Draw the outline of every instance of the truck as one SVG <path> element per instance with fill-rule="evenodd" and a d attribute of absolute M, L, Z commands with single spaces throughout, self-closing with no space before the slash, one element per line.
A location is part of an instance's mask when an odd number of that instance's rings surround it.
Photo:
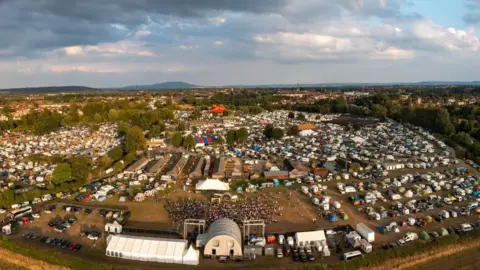
<path fill-rule="evenodd" d="M 360 247 L 362 251 L 366 253 L 370 253 L 372 250 L 372 245 L 366 240 L 365 239 L 361 239 L 360 242 Z"/>
<path fill-rule="evenodd" d="M 410 242 L 414 241 L 418 239 L 418 234 L 413 232 L 407 232 L 404 237 L 401 239 L 397 241 L 400 245 L 403 245 Z"/>
<path fill-rule="evenodd" d="M 461 230 L 464 232 L 468 232 L 473 230 L 473 228 L 470 224 L 466 223 L 459 225 L 461 226 Z"/>
<path fill-rule="evenodd" d="M 362 223 L 358 223 L 356 226 L 356 230 L 360 236 L 361 235 L 364 238 L 370 243 L 374 242 L 375 240 L 375 235 L 374 231 L 369 228 L 364 224 Z"/>

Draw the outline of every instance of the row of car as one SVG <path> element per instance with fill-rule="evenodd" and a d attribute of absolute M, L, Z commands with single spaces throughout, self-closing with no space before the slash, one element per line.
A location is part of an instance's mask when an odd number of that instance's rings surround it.
<path fill-rule="evenodd" d="M 54 230 L 58 232 L 62 232 L 66 230 L 76 223 L 77 223 L 77 219 L 73 217 L 67 217 L 63 220 L 59 217 L 57 217 L 48 223 L 49 228 L 50 227 L 54 227 Z"/>
<path fill-rule="evenodd" d="M 66 239 L 60 239 L 52 237 L 42 237 L 40 240 L 41 243 L 48 244 L 52 246 L 56 246 L 61 248 L 63 249 L 67 249 L 73 251 L 79 251 L 82 247 L 82 245 L 78 243 L 72 242 Z"/>
<path fill-rule="evenodd" d="M 311 261 L 315 261 L 315 256 L 313 253 L 313 252 L 310 247 L 304 247 L 306 248 L 301 247 L 297 247 L 292 250 L 292 257 L 293 261 L 299 261 L 304 262 Z"/>

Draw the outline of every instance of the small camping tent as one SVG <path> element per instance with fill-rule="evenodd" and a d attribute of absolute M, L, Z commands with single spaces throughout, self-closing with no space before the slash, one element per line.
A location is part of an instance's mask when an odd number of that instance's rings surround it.
<path fill-rule="evenodd" d="M 413 197 L 413 192 L 411 190 L 407 190 L 404 195 L 405 197 L 409 198 Z"/>
<path fill-rule="evenodd" d="M 338 216 L 334 213 L 330 213 L 329 212 L 328 217 L 329 222 L 334 223 L 332 222 L 337 222 L 338 220 Z"/>
<path fill-rule="evenodd" d="M 144 193 L 139 193 L 135 195 L 134 200 L 137 202 L 141 202 L 145 200 L 145 196 Z"/>
<path fill-rule="evenodd" d="M 121 233 L 122 231 L 122 225 L 120 224 L 116 221 L 115 221 L 111 223 L 106 223 L 105 226 L 105 232 L 114 233 Z"/>
<path fill-rule="evenodd" d="M 5 235 L 10 235 L 11 233 L 11 224 L 8 224 L 2 227 L 2 233 L 7 234 Z"/>
<path fill-rule="evenodd" d="M 429 241 L 431 239 L 429 234 L 425 231 L 422 231 L 420 234 L 420 238 L 425 241 Z"/>
<path fill-rule="evenodd" d="M 440 234 L 441 236 L 445 236 L 449 234 L 447 230 L 446 229 L 442 227 L 440 230 Z"/>

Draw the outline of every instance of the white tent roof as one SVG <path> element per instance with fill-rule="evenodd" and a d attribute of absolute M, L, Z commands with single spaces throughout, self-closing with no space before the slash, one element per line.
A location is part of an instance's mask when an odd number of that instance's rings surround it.
<path fill-rule="evenodd" d="M 187 250 L 188 244 L 187 240 L 173 239 L 168 239 L 148 237 L 141 237 L 125 235 L 111 235 L 107 240 L 107 246 L 106 250 L 107 256 L 117 257 L 127 259 L 146 261 L 156 262 L 173 263 L 194 265 L 198 264 L 198 252 Z M 185 262 L 184 261 L 184 256 L 187 256 Z"/>
<path fill-rule="evenodd" d="M 228 191 L 230 188 L 228 183 L 225 183 L 221 181 L 218 179 L 205 179 L 207 180 L 202 180 L 197 183 L 196 186 L 196 190 L 211 190 L 224 191 Z"/>
<path fill-rule="evenodd" d="M 324 230 L 317 230 L 315 231 L 302 232 L 298 232 L 295 234 L 295 238 L 297 242 L 297 246 L 300 242 L 310 243 L 312 241 L 319 241 L 326 240 Z"/>
<path fill-rule="evenodd" d="M 199 263 L 199 254 L 198 250 L 195 250 L 191 245 L 185 252 L 183 255 L 183 264 L 190 265 L 198 265 Z"/>

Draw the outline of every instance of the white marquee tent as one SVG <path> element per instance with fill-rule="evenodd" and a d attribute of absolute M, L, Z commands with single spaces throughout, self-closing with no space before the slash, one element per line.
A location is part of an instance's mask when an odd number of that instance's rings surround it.
<path fill-rule="evenodd" d="M 200 180 L 196 185 L 196 190 L 201 190 L 199 191 L 206 190 L 224 191 L 228 191 L 230 188 L 228 183 L 223 182 L 218 179 L 207 179 L 205 180 Z"/>
<path fill-rule="evenodd" d="M 153 262 L 166 263 L 189 264 L 189 265 L 198 264 L 198 253 L 192 248 L 193 252 L 188 249 L 188 240 L 155 238 L 151 237 L 141 237 L 126 235 L 112 235 L 108 237 L 107 242 L 106 255 L 110 257 Z"/>
<path fill-rule="evenodd" d="M 296 245 L 301 246 L 307 246 L 311 245 L 317 241 L 327 240 L 326 239 L 325 232 L 322 230 L 315 230 L 317 231 L 300 232 L 296 232 L 295 237 Z"/>

